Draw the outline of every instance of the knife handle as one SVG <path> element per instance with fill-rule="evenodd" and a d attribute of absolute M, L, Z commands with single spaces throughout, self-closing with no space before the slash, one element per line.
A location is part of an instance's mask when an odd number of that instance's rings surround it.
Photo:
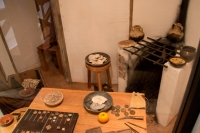
<path fill-rule="evenodd" d="M 142 120 L 145 118 L 142 116 L 129 116 L 133 119 Z"/>

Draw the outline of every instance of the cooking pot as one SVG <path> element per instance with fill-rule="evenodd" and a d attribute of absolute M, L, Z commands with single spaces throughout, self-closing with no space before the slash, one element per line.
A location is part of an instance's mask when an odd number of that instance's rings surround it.
<path fill-rule="evenodd" d="M 186 62 L 189 62 L 193 60 L 195 56 L 196 52 L 195 53 L 196 50 L 197 49 L 191 46 L 182 46 L 181 50 L 180 51 L 180 55 L 184 60 L 185 58 Z"/>

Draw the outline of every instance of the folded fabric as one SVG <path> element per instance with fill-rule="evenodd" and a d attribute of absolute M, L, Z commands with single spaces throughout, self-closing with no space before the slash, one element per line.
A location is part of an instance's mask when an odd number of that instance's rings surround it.
<path fill-rule="evenodd" d="M 39 83 L 41 81 L 38 79 L 24 79 L 23 83 L 22 81 L 22 86 L 25 88 L 30 88 L 28 87 L 33 88 L 35 89 Z"/>

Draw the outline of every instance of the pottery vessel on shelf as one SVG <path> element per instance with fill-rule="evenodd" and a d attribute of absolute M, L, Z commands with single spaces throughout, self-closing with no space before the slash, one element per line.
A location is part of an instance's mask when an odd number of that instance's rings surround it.
<path fill-rule="evenodd" d="M 181 57 L 187 61 L 185 62 L 189 62 L 193 60 L 195 56 L 196 52 L 195 53 L 196 50 L 197 49 L 191 46 L 184 46 L 181 48 L 180 55 Z"/>
<path fill-rule="evenodd" d="M 171 26 L 173 27 L 168 31 L 167 36 L 167 37 L 171 42 L 176 43 L 182 41 L 184 36 L 183 27 L 181 23 L 175 23 Z"/>
<path fill-rule="evenodd" d="M 144 34 L 143 29 L 140 25 L 137 25 L 133 26 L 130 32 L 130 39 L 135 41 L 136 42 L 137 42 L 143 39 L 144 38 Z"/>

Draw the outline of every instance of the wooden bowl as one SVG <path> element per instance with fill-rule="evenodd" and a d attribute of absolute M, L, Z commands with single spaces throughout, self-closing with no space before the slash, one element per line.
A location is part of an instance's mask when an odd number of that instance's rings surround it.
<path fill-rule="evenodd" d="M 193 60 L 195 56 L 196 52 L 195 53 L 196 50 L 197 49 L 191 46 L 184 46 L 181 48 L 180 55 L 183 59 L 185 59 L 186 62 L 189 62 Z"/>
<path fill-rule="evenodd" d="M 14 118 L 13 115 L 9 114 L 8 114 L 4 115 L 4 116 L 0 118 L 0 125 L 2 126 L 6 126 L 10 125 L 13 121 Z"/>
<path fill-rule="evenodd" d="M 169 61 L 171 64 L 173 66 L 178 68 L 184 66 L 186 64 L 186 60 L 180 57 L 174 56 L 176 57 L 171 57 L 169 60 Z"/>
<path fill-rule="evenodd" d="M 35 90 L 35 89 L 28 87 L 30 88 L 25 88 L 19 91 L 19 95 L 22 97 L 28 97 L 34 94 Z"/>
<path fill-rule="evenodd" d="M 49 106 L 56 106 L 60 104 L 62 103 L 60 102 L 62 102 L 64 98 L 62 93 L 58 91 L 54 91 L 49 93 L 45 96 L 44 101 L 44 103 Z"/>

